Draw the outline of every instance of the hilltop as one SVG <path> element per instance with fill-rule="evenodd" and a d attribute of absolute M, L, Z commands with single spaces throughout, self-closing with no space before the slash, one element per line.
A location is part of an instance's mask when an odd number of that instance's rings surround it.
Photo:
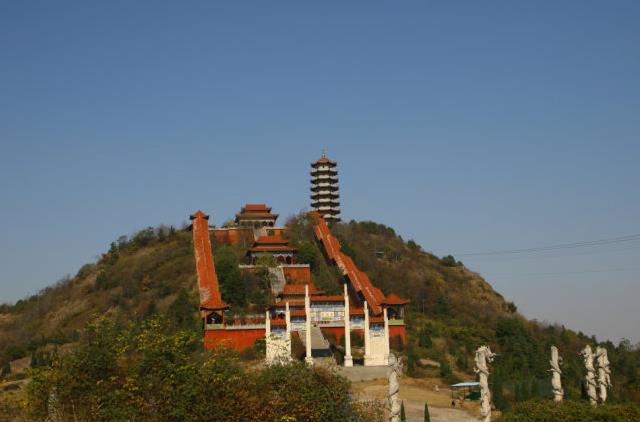
<path fill-rule="evenodd" d="M 503 409 L 510 402 L 535 397 L 546 397 L 550 392 L 548 377 L 548 351 L 551 344 L 558 345 L 565 359 L 565 388 L 569 398 L 580 398 L 582 369 L 577 353 L 587 343 L 596 344 L 596 339 L 560 326 L 546 326 L 527 320 L 518 313 L 516 305 L 507 301 L 478 274 L 469 270 L 452 256 L 438 257 L 426 251 L 414 241 L 402 239 L 390 227 L 372 222 L 352 222 L 332 224 L 332 232 L 340 241 L 342 248 L 385 294 L 391 290 L 411 300 L 406 319 L 408 334 L 408 345 L 395 344 L 395 348 L 407 358 L 406 370 L 410 376 L 438 378 L 444 383 L 473 378 L 473 352 L 480 344 L 488 344 L 500 354 L 494 365 L 493 389 L 495 405 Z M 199 334 L 201 328 L 197 316 L 198 296 L 191 233 L 170 227 L 145 228 L 131 237 L 119 237 L 96 262 L 85 265 L 77 274 L 12 305 L 0 305 L 0 367 L 6 376 L 9 371 L 9 362 L 31 357 L 31 366 L 45 365 L 52 351 L 72 348 L 86 324 L 100 316 L 106 316 L 117 322 L 140 322 L 154 315 L 162 315 L 174 330 L 187 329 Z M 242 274 L 236 270 L 244 255 L 242 248 L 216 245 L 213 239 L 215 257 L 223 299 L 234 306 L 234 314 L 264 310 L 268 290 L 258 276 Z M 299 251 L 298 260 L 310 264 L 315 285 L 327 291 L 340 292 L 340 273 L 326 263 L 312 233 L 312 227 L 303 214 L 287 220 L 288 236 Z M 629 399 L 640 400 L 640 352 L 626 342 L 616 345 L 606 342 L 614 370 L 614 400 Z"/>

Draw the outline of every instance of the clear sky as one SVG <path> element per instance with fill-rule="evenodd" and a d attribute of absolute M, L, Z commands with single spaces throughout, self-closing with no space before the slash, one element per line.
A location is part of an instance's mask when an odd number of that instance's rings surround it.
<path fill-rule="evenodd" d="M 381 221 L 439 255 L 534 247 L 636 234 L 640 232 L 640 1 L 432 1 L 374 2 L 368 1 L 100 2 L 0 1 L 0 301 L 12 302 L 36 291 L 94 259 L 117 237 L 150 225 L 183 223 L 199 207 L 212 215 L 213 223 L 221 223 L 247 202 L 266 202 L 284 217 L 308 206 L 308 165 L 325 149 L 339 164 L 344 219 Z M 603 338 L 640 340 L 640 240 L 603 246 L 531 254 L 461 257 L 528 317 L 567 325 Z"/>

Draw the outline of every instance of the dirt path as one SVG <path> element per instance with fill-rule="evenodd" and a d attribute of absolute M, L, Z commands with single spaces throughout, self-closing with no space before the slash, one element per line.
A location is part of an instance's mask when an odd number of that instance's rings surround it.
<path fill-rule="evenodd" d="M 408 378 L 401 378 L 400 393 L 400 399 L 403 401 L 408 422 L 422 422 L 424 415 L 424 404 L 428 403 L 431 422 L 473 422 L 478 421 L 478 407 L 477 403 L 466 402 L 463 409 L 451 407 L 451 394 L 449 390 L 442 389 L 434 392 L 434 384 L 425 380 L 416 380 Z M 351 383 L 354 393 L 364 400 L 387 401 L 387 380 L 377 380 Z"/>

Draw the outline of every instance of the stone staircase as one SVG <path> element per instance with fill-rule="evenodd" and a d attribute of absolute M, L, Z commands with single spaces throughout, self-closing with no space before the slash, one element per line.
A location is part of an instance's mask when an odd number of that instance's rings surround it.
<path fill-rule="evenodd" d="M 271 289 L 274 296 L 281 292 L 283 290 L 286 283 L 286 279 L 282 267 L 279 266 L 274 268 L 269 268 L 269 271 L 272 276 L 271 279 Z"/>
<path fill-rule="evenodd" d="M 312 325 L 311 328 L 311 341 L 312 357 L 332 357 L 333 355 L 330 348 L 330 343 L 326 339 L 322 333 L 320 327 Z M 299 333 L 300 338 L 305 346 L 306 348 L 306 334 L 305 330 L 300 330 Z"/>

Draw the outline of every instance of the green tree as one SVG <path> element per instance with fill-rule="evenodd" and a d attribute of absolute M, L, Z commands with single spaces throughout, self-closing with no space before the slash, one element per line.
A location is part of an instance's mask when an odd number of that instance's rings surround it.
<path fill-rule="evenodd" d="M 449 363 L 448 359 L 444 358 L 440 360 L 440 368 L 439 372 L 441 379 L 445 380 L 446 382 L 450 381 L 453 375 L 450 363 Z"/>
<path fill-rule="evenodd" d="M 428 406 L 428 405 L 425 401 L 424 412 L 424 422 L 430 422 L 430 416 Z"/>
<path fill-rule="evenodd" d="M 426 348 L 430 348 L 433 346 L 431 338 L 427 329 L 423 329 L 419 332 L 418 343 L 420 347 L 422 347 Z"/>
<path fill-rule="evenodd" d="M 497 409 L 502 411 L 506 409 L 507 405 L 507 402 L 504 396 L 502 376 L 499 372 L 495 372 L 490 378 L 491 383 L 490 387 L 492 394 L 492 399 L 494 404 Z"/>
<path fill-rule="evenodd" d="M 416 365 L 418 358 L 415 348 L 414 344 L 409 343 L 406 350 L 407 356 L 407 367 L 406 372 L 408 376 L 412 377 L 416 377 Z"/>
<path fill-rule="evenodd" d="M 441 261 L 445 266 L 450 267 L 462 266 L 462 264 L 460 261 L 456 261 L 456 260 L 453 255 L 448 255 L 443 257 Z"/>
<path fill-rule="evenodd" d="M 296 257 L 297 262 L 303 264 L 309 264 L 312 270 L 316 270 L 318 266 L 318 262 L 321 256 L 317 247 L 315 244 L 309 241 L 301 241 L 298 247 L 298 251 Z"/>
<path fill-rule="evenodd" d="M 301 362 L 285 365 L 276 365 L 260 370 L 245 370 L 234 353 L 224 349 L 202 353 L 195 333 L 185 331 L 172 333 L 166 329 L 170 326 L 158 318 L 120 328 L 109 320 L 101 319 L 90 325 L 84 333 L 75 349 L 57 359 L 52 366 L 31 370 L 32 381 L 27 386 L 26 409 L 31 420 L 46 420 L 49 399 L 55 391 L 56 405 L 61 420 L 85 420 L 98 421 L 127 420 L 169 422 L 224 421 L 228 422 L 297 420 L 302 421 L 361 420 L 382 422 L 383 415 L 381 407 L 363 408 L 352 400 L 348 381 L 326 369 L 308 366 Z"/>
<path fill-rule="evenodd" d="M 400 418 L 401 422 L 407 422 L 405 411 L 404 403 L 402 400 L 401 404 L 400 413 Z"/>
<path fill-rule="evenodd" d="M 9 362 L 7 361 L 0 369 L 0 377 L 6 377 L 10 375 L 11 373 L 11 367 Z"/>
<path fill-rule="evenodd" d="M 451 314 L 451 306 L 450 302 L 448 298 L 445 294 L 441 294 L 436 301 L 434 309 L 434 315 L 441 317 L 449 317 Z"/>
<path fill-rule="evenodd" d="M 223 300 L 233 306 L 241 307 L 245 305 L 247 300 L 247 294 L 238 265 L 240 264 L 238 253 L 233 247 L 227 246 L 223 246 L 216 249 L 214 254 L 215 260 L 216 272 L 218 277 L 221 293 Z"/>
<path fill-rule="evenodd" d="M 185 289 L 180 289 L 176 298 L 170 306 L 167 312 L 167 318 L 172 322 L 173 326 L 179 329 L 192 329 L 197 326 L 196 322 L 195 313 L 197 306 L 193 303 L 191 301 L 188 294 Z"/>

